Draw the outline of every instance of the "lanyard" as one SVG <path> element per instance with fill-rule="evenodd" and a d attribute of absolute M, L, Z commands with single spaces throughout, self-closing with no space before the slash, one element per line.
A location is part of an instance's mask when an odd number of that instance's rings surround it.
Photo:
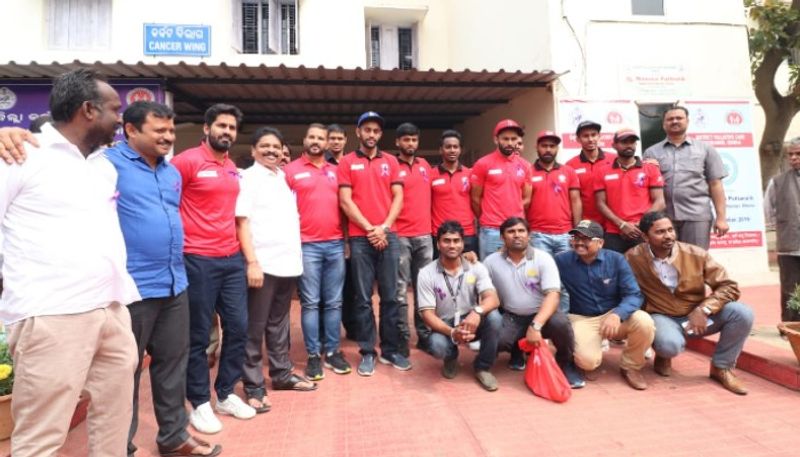
<path fill-rule="evenodd" d="M 462 269 L 462 274 L 459 276 L 456 290 L 454 292 L 451 284 L 445 271 L 442 272 L 445 283 L 450 294 L 452 298 L 454 309 L 454 321 L 455 325 L 458 325 L 460 318 L 459 312 L 458 311 L 457 298 L 460 293 L 462 287 L 463 281 L 465 274 Z"/>

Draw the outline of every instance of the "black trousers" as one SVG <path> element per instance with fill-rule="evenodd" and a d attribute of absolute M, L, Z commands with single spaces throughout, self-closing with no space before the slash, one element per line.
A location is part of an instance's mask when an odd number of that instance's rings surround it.
<path fill-rule="evenodd" d="M 603 248 L 612 250 L 624 254 L 628 250 L 643 242 L 642 240 L 633 240 L 619 234 L 609 233 L 604 234 L 604 243 Z"/>
<path fill-rule="evenodd" d="M 543 339 L 550 339 L 556 348 L 555 358 L 559 366 L 564 367 L 573 362 L 575 340 L 572 326 L 566 314 L 557 310 L 548 320 L 542 328 L 541 332 Z M 522 352 L 518 345 L 518 341 L 526 336 L 527 331 L 536 314 L 525 316 L 503 311 L 502 316 L 502 324 L 497 351 L 508 351 L 514 356 L 519 356 Z"/>
<path fill-rule="evenodd" d="M 157 443 L 163 447 L 171 449 L 179 446 L 190 437 L 186 429 L 188 422 L 188 416 L 185 409 L 186 375 L 189 345 L 189 305 L 187 292 L 185 291 L 176 296 L 148 299 L 133 303 L 128 306 L 131 317 L 132 329 L 137 345 L 139 364 L 134 376 L 133 414 L 128 443 L 128 454 L 132 456 L 136 449 L 133 440 L 138 427 L 138 410 L 139 390 L 143 355 L 146 350 L 151 358 L 149 369 L 154 410 L 159 429 L 156 439 Z"/>
<path fill-rule="evenodd" d="M 779 255 L 778 260 L 780 281 L 781 293 L 781 318 L 783 322 L 792 321 L 800 321 L 800 312 L 787 309 L 787 303 L 796 286 L 800 283 L 800 256 Z"/>

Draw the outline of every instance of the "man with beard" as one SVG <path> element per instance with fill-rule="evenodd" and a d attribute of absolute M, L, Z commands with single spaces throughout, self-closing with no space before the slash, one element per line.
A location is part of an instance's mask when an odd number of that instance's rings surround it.
<path fill-rule="evenodd" d="M 506 119 L 497 123 L 493 132 L 496 149 L 476 162 L 473 167 L 471 177 L 471 200 L 473 212 L 479 219 L 479 240 L 480 258 L 484 259 L 490 254 L 497 251 L 503 245 L 499 227 L 508 217 L 523 217 L 529 206 L 531 190 L 530 181 L 530 164 L 517 154 L 524 132 L 523 128 L 514 120 Z"/>
<path fill-rule="evenodd" d="M 344 148 L 346 147 L 347 139 L 347 135 L 345 130 L 340 124 L 331 124 L 326 127 L 327 131 L 327 149 L 325 152 L 325 160 L 333 165 L 337 165 L 344 155 Z"/>
<path fill-rule="evenodd" d="M 442 163 L 431 171 L 431 202 L 432 233 L 436 234 L 443 221 L 450 220 L 459 222 L 463 229 L 463 251 L 478 253 L 478 242 L 475 230 L 475 217 L 472 211 L 470 199 L 470 178 L 471 170 L 458 161 L 462 151 L 461 144 L 462 136 L 457 130 L 445 130 L 441 136 L 439 149 L 442 159 Z"/>
<path fill-rule="evenodd" d="M 707 251 L 692 244 L 676 241 L 676 233 L 669 217 L 664 212 L 648 212 L 642 218 L 639 225 L 646 241 L 627 252 L 626 257 L 645 297 L 644 310 L 650 313 L 655 323 L 656 330 L 653 345 L 656 355 L 653 368 L 660 376 L 671 376 L 671 359 L 684 351 L 687 338 L 702 338 L 710 334 L 721 333 L 711 361 L 710 377 L 731 392 L 741 395 L 747 394 L 747 389 L 732 371 L 752 327 L 754 316 L 750 307 L 737 301 L 740 295 L 737 283 L 729 278 L 724 268 L 710 257 Z"/>
<path fill-rule="evenodd" d="M 573 363 L 574 336 L 567 314 L 558 310 L 561 283 L 558 270 L 552 256 L 529 245 L 529 230 L 525 218 L 513 217 L 504 221 L 500 227 L 504 244 L 503 249 L 490 255 L 484 262 L 498 293 L 501 305 L 502 323 L 497 350 L 510 352 L 509 369 L 523 371 L 526 364 L 523 352 L 518 345 L 518 340 L 524 337 L 533 345 L 544 344 L 544 338 L 550 339 L 556 347 L 556 360 L 573 388 L 581 388 L 586 384 Z M 482 310 L 475 309 L 475 313 L 480 314 Z"/>
<path fill-rule="evenodd" d="M 324 365 L 339 375 L 351 373 L 351 368 L 340 350 L 340 326 L 341 322 L 342 286 L 345 276 L 344 244 L 339 205 L 336 167 L 325 160 L 325 149 L 328 133 L 324 125 L 315 123 L 309 126 L 303 141 L 304 150 L 302 156 L 284 168 L 287 183 L 296 196 L 299 215 L 302 246 L 303 273 L 298 282 L 298 286 L 301 305 L 301 322 L 308 359 L 305 376 L 314 381 L 324 379 L 321 355 L 324 341 L 325 357 Z"/>
<path fill-rule="evenodd" d="M 112 142 L 120 121 L 120 97 L 98 72 L 81 68 L 55 77 L 49 101 L 53 122 L 44 126 L 26 160 L 21 165 L 0 165 L 0 222 L 5 240 L 5 287 L 0 304 L 0 319 L 7 328 L 9 348 L 15 363 L 14 400 L 11 405 L 15 425 L 11 440 L 11 452 L 18 457 L 55 456 L 64 442 L 79 397 L 84 390 L 93 398 L 89 414 L 89 455 L 119 455 L 124 451 L 131 422 L 133 388 L 137 357 L 128 304 L 142 299 L 126 267 L 126 250 L 116 209 L 118 197 L 117 174 L 101 147 Z"/>
<path fill-rule="evenodd" d="M 217 104 L 206 110 L 203 130 L 205 137 L 199 146 L 180 153 L 171 162 L 182 175 L 182 189 L 180 212 L 184 227 L 184 255 L 189 283 L 188 291 L 190 308 L 190 348 L 187 372 L 187 397 L 193 408 L 190 418 L 191 425 L 200 432 L 211 434 L 219 432 L 223 427 L 210 405 L 210 384 L 206 352 L 213 313 L 219 314 L 223 332 L 222 347 L 215 387 L 217 395 L 216 411 L 242 419 L 250 419 L 257 413 L 234 393 L 234 387 L 241 377 L 247 338 L 247 285 L 244 261 L 236 231 L 235 206 L 239 191 L 239 173 L 228 152 L 235 142 L 242 115 L 241 111 L 233 105 Z"/>
<path fill-rule="evenodd" d="M 463 229 L 457 221 L 444 221 L 438 228 L 437 239 L 440 255 L 438 260 L 430 263 L 421 270 L 418 283 L 420 300 L 419 307 L 423 320 L 433 330 L 430 339 L 430 352 L 435 358 L 444 360 L 442 375 L 447 379 L 454 379 L 458 370 L 458 347 L 476 339 L 482 340 L 480 350 L 473 362 L 476 380 L 488 391 L 497 391 L 497 380 L 490 371 L 497 356 L 497 345 L 502 319 L 498 312 L 499 300 L 486 268 L 478 262 L 472 263 L 463 258 Z"/>
<path fill-rule="evenodd" d="M 411 370 L 411 363 L 401 352 L 403 343 L 399 331 L 397 293 L 399 250 L 399 243 L 393 227 L 403 203 L 403 185 L 398 162 L 394 156 L 379 150 L 378 144 L 383 132 L 384 119 L 377 112 L 369 111 L 358 117 L 356 133 L 360 144 L 359 149 L 344 156 L 338 166 L 337 173 L 339 188 L 340 207 L 348 218 L 348 227 L 352 269 L 355 285 L 355 302 L 356 334 L 362 358 L 357 370 L 360 376 L 370 376 L 374 375 L 376 331 L 372 301 L 373 281 L 377 279 L 380 298 L 380 331 L 381 363 L 390 364 L 399 370 Z"/>
<path fill-rule="evenodd" d="M 638 136 L 632 129 L 621 129 L 614 134 L 613 145 L 619 156 L 609 165 L 596 170 L 594 177 L 597 207 L 605 219 L 605 248 L 622 253 L 643 241 L 642 233 L 638 226 L 638 221 L 646 211 L 659 211 L 664 208 L 663 179 L 656 165 L 642 162 L 640 158 L 635 157 Z"/>
<path fill-rule="evenodd" d="M 419 128 L 409 122 L 397 126 L 395 143 L 399 151 L 398 160 L 400 167 L 399 175 L 403 181 L 403 205 L 396 221 L 400 253 L 398 275 L 398 313 L 402 341 L 401 352 L 405 357 L 409 356 L 408 343 L 410 336 L 408 312 L 408 285 L 412 284 L 414 292 L 414 306 L 413 319 L 418 341 L 416 347 L 425 351 L 428 346 L 428 338 L 430 331 L 422 321 L 417 308 L 417 279 L 420 269 L 429 264 L 432 260 L 433 250 L 431 235 L 431 192 L 430 187 L 431 167 L 425 159 L 415 156 L 419 146 Z"/>
<path fill-rule="evenodd" d="M 581 152 L 565 163 L 574 169 L 580 183 L 580 190 L 582 205 L 582 217 L 603 224 L 604 220 L 596 206 L 595 199 L 594 172 L 598 169 L 612 164 L 616 157 L 616 153 L 603 151 L 599 146 L 601 125 L 591 120 L 587 120 L 578 124 L 576 131 L 576 136 L 581 145 Z"/>
<path fill-rule="evenodd" d="M 665 181 L 666 212 L 674 222 L 678 240 L 696 245 L 705 249 L 709 249 L 712 227 L 717 236 L 723 236 L 728 232 L 729 228 L 726 218 L 726 197 L 722 181 L 727 175 L 719 154 L 714 147 L 697 140 L 691 140 L 687 137 L 688 119 L 688 110 L 681 106 L 674 106 L 663 113 L 663 128 L 667 137 L 649 148 L 643 154 L 644 159 L 657 159 Z M 713 202 L 715 221 L 710 210 Z"/>

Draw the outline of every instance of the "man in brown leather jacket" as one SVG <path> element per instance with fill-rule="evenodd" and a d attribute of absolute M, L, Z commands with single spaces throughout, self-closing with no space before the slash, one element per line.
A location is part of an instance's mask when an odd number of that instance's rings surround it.
<path fill-rule="evenodd" d="M 729 278 L 724 268 L 710 257 L 706 250 L 693 245 L 677 241 L 673 223 L 664 212 L 648 212 L 643 215 L 639 225 L 646 242 L 628 251 L 626 257 L 645 297 L 644 310 L 652 315 L 656 328 L 656 333 L 653 345 L 656 353 L 654 369 L 660 376 L 669 376 L 671 372 L 671 358 L 685 350 L 686 338 L 696 338 L 720 332 L 719 341 L 711 362 L 710 377 L 723 385 L 727 389 L 739 395 L 745 395 L 748 391 L 732 371 L 753 323 L 753 313 L 748 306 L 736 301 L 740 295 L 737 283 Z M 706 294 L 705 285 L 710 287 L 712 293 Z"/>

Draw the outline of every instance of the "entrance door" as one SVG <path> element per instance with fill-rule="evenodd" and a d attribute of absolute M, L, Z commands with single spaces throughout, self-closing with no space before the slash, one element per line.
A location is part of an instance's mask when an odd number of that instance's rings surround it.
<path fill-rule="evenodd" d="M 665 111 L 673 105 L 672 103 L 663 103 L 659 104 L 638 104 L 641 144 L 641 150 L 644 151 L 649 147 L 665 138 L 665 133 L 662 127 L 662 116 Z"/>

